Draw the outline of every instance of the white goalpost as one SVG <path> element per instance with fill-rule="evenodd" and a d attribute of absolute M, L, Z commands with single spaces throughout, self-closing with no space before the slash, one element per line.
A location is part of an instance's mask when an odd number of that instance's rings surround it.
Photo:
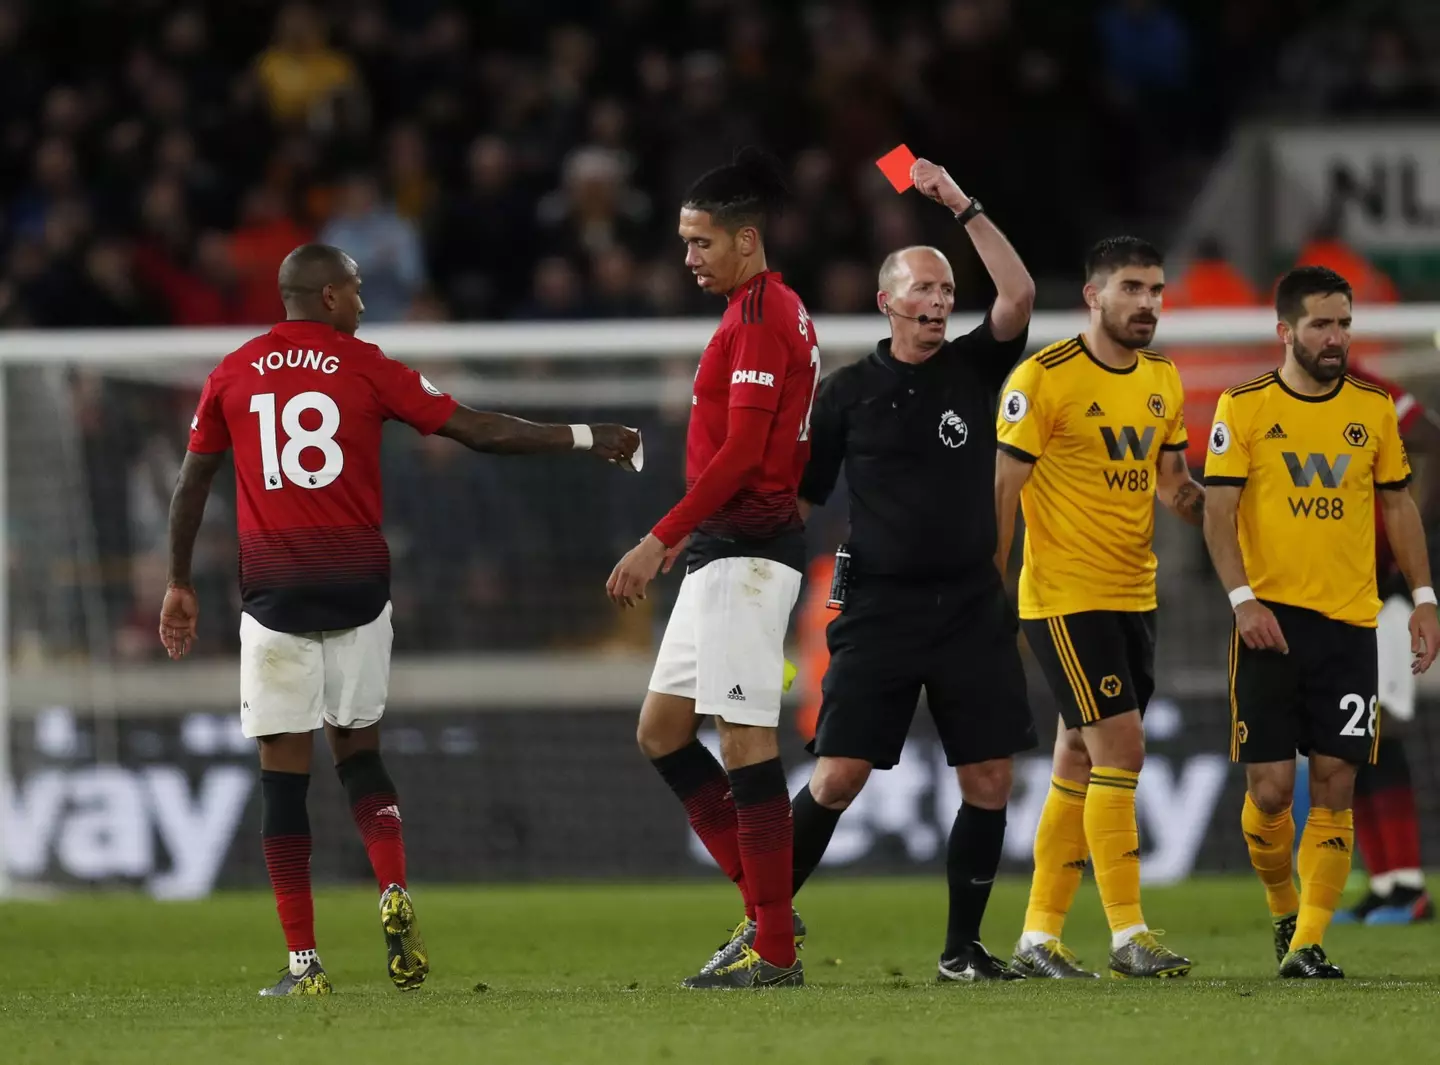
<path fill-rule="evenodd" d="M 123 646 L 115 650 L 104 627 L 116 601 L 154 576 L 137 564 L 117 577 L 100 546 L 134 540 L 105 536 L 104 521 L 126 521 L 151 535 L 164 516 L 155 512 L 155 473 L 183 453 L 190 403 L 217 360 L 262 330 L 249 328 L 214 329 L 0 331 L 0 671 L 0 897 L 12 891 L 12 824 L 23 753 L 12 744 L 12 719 L 51 707 L 85 704 L 94 716 L 203 705 L 220 713 L 227 704 L 233 661 L 170 670 Z M 622 412 L 628 424 L 684 424 L 693 367 L 717 323 L 705 318 L 547 323 L 377 325 L 363 327 L 360 336 L 423 371 L 467 404 L 557 419 L 557 410 Z M 584 705 L 610 693 L 626 698 L 644 678 L 632 660 L 613 653 L 556 650 L 556 640 L 503 652 L 396 656 L 396 692 L 437 705 L 473 705 L 478 687 L 510 706 Z M 1279 352 L 1271 310 L 1168 311 L 1161 320 L 1156 347 L 1176 356 L 1188 391 L 1215 392 L 1250 376 L 1238 368 L 1247 359 L 1273 365 Z M 1365 365 L 1420 389 L 1440 374 L 1440 304 L 1356 308 L 1355 341 Z M 107 441 L 95 427 L 97 381 L 140 386 L 172 397 L 140 419 L 116 418 L 117 432 L 146 434 L 114 445 L 149 462 L 118 466 L 128 484 L 85 492 Z M 869 351 L 887 330 L 880 315 L 814 318 L 826 372 Z M 1082 331 L 1087 317 L 1079 311 L 1035 314 L 1028 337 L 1031 351 Z M 647 434 L 647 477 L 678 479 L 682 455 L 653 452 Z M 131 502 L 119 520 L 94 509 L 128 491 Z M 955 316 L 949 334 L 956 337 L 981 320 L 973 313 Z M 113 744 L 97 743 L 85 755 L 101 762 L 114 755 Z M 544 494 L 547 481 L 519 491 Z M 52 433 L 62 446 L 45 455 Z M 82 407 L 92 421 L 78 426 Z"/>

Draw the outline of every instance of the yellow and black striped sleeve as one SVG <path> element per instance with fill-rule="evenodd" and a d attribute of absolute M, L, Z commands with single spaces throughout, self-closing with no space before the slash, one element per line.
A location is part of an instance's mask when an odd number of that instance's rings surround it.
<path fill-rule="evenodd" d="M 1079 345 L 1072 341 L 1051 347 L 1020 363 L 1007 382 L 1000 401 L 997 419 L 997 445 L 1000 450 L 1023 462 L 1034 463 L 1043 454 L 1054 429 L 1054 408 L 1046 394 L 1045 376 L 1051 368 L 1082 353 Z"/>
<path fill-rule="evenodd" d="M 1204 475 L 1206 486 L 1243 486 L 1248 479 L 1251 461 L 1249 430 L 1245 396 L 1268 383 L 1268 374 L 1265 379 L 1245 383 L 1225 391 L 1220 397 L 1210 432 Z"/>
<path fill-rule="evenodd" d="M 1376 489 L 1394 491 L 1406 489 L 1411 479 L 1411 470 L 1406 451 L 1398 427 L 1398 417 L 1393 398 L 1385 390 L 1375 389 L 1384 396 L 1382 415 L 1373 475 Z"/>
<path fill-rule="evenodd" d="M 1178 368 L 1169 359 L 1155 353 L 1146 352 L 1142 354 L 1150 360 L 1163 364 L 1168 371 L 1168 387 L 1164 398 L 1167 416 L 1164 441 L 1161 446 L 1162 451 L 1183 452 L 1188 450 L 1188 436 L 1184 415 L 1184 391 Z"/>

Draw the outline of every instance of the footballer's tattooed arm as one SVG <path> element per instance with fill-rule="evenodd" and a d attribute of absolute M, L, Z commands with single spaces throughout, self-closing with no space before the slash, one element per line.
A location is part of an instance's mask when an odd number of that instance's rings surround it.
<path fill-rule="evenodd" d="M 1156 484 L 1157 495 L 1162 503 L 1186 523 L 1198 527 L 1203 526 L 1206 494 L 1204 487 L 1192 478 L 1183 451 L 1162 452 Z"/>

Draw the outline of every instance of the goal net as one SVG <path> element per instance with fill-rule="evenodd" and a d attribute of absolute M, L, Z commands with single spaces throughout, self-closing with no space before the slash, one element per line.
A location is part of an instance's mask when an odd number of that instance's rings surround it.
<path fill-rule="evenodd" d="M 421 439 L 403 426 L 388 428 L 384 456 L 387 536 L 392 550 L 396 655 L 385 743 L 410 814 L 405 825 L 418 868 L 434 879 L 675 874 L 699 867 L 679 820 L 633 747 L 633 718 L 678 581 L 663 579 L 637 612 L 617 613 L 602 594 L 611 565 L 681 494 L 691 377 L 714 322 L 680 320 L 372 327 L 361 333 L 468 404 L 550 422 L 617 421 L 643 428 L 647 466 L 638 477 L 573 455 L 526 459 L 476 456 L 445 439 Z M 0 680 L 0 881 L 30 885 L 131 884 L 173 898 L 262 881 L 254 753 L 238 732 L 238 607 L 232 476 L 219 479 L 196 546 L 195 577 L 201 604 L 200 638 L 191 661 L 168 663 L 155 634 L 165 575 L 167 509 L 199 386 L 220 357 L 253 335 L 245 330 L 0 333 L 0 459 L 5 567 L 0 567 L 0 629 L 9 637 Z M 1154 769 L 1142 802 L 1142 829 L 1160 878 L 1244 864 L 1243 848 L 1228 840 L 1236 775 L 1225 767 L 1227 608 L 1195 529 L 1157 520 L 1162 606 Z M 904 761 L 849 814 L 830 859 L 860 869 L 897 870 L 936 860 L 955 786 L 922 726 Z M 1276 364 L 1273 315 L 1262 310 L 1168 313 L 1158 338 L 1185 378 L 1193 463 L 1200 464 L 1217 393 Z M 1408 385 L 1423 402 L 1440 399 L 1435 348 L 1440 307 L 1361 308 L 1353 361 Z M 318 880 L 367 875 L 336 788 L 318 768 L 312 802 Z M 884 326 L 877 318 L 820 318 L 815 322 L 827 371 L 872 349 Z M 803 612 L 791 632 L 801 676 L 792 696 L 800 729 L 813 709 L 824 616 Z M 1047 775 L 1043 750 L 1022 768 L 1009 856 L 1022 868 L 1034 819 Z M 1437 732 L 1421 717 L 1408 728 L 1429 824 L 1440 830 Z M 810 522 L 814 577 L 846 530 L 843 491 Z M 1080 314 L 1037 314 L 1030 332 L 1032 350 L 1084 328 Z M 1055 709 L 1036 673 L 1031 694 L 1044 737 Z M 803 773 L 802 738 L 786 719 L 787 761 Z"/>

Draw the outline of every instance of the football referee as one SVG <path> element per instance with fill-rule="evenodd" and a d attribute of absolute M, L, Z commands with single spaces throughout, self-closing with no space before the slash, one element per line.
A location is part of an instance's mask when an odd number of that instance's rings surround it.
<path fill-rule="evenodd" d="M 994 562 L 997 537 L 994 509 L 997 395 L 1025 347 L 1035 287 L 1022 261 L 1002 233 L 942 167 L 922 159 L 911 168 L 915 185 L 924 195 L 948 208 L 966 229 L 998 292 L 983 324 L 948 343 L 945 329 L 954 304 L 954 278 L 946 257 L 932 247 L 908 247 L 889 254 L 879 272 L 878 308 L 889 318 L 891 335 L 868 356 L 826 378 L 812 410 L 810 459 L 799 490 L 802 512 L 828 499 L 843 464 L 848 484 L 850 523 L 845 587 L 835 589 L 844 607 L 828 628 L 829 661 L 816 735 L 809 749 L 819 758 L 809 783 L 793 800 L 795 890 L 818 865 L 842 813 L 860 793 L 873 769 L 893 768 L 901 754 L 922 686 L 949 764 L 956 767 L 963 799 L 948 842 L 949 918 L 938 978 L 965 981 L 1020 978 L 979 943 L 981 921 L 1001 857 L 1014 754 L 1037 745 L 1017 641 L 1018 625 Z"/>

